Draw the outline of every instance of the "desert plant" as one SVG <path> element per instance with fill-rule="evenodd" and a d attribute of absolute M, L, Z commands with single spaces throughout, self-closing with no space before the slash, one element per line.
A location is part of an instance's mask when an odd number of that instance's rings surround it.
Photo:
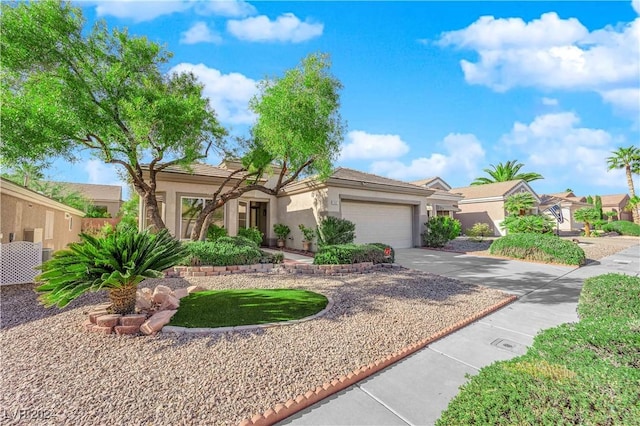
<path fill-rule="evenodd" d="M 316 231 L 312 228 L 305 227 L 303 224 L 299 224 L 299 228 L 303 234 L 304 240 L 308 242 L 312 242 L 316 235 Z"/>
<path fill-rule="evenodd" d="M 454 239 L 461 234 L 461 223 L 456 219 L 451 218 L 447 216 L 437 216 L 429 219 L 429 221 L 424 224 L 426 229 L 422 235 L 425 245 L 429 247 L 442 247 L 449 241 Z"/>
<path fill-rule="evenodd" d="M 210 224 L 207 230 L 207 236 L 206 240 L 212 242 L 217 240 L 222 237 L 227 237 L 228 233 L 226 229 L 227 228 L 221 227 L 215 224 Z"/>
<path fill-rule="evenodd" d="M 553 232 L 554 220 L 545 215 L 529 215 L 523 216 L 511 215 L 506 217 L 500 225 L 501 229 L 506 229 L 510 233 L 541 233 L 541 234 Z"/>
<path fill-rule="evenodd" d="M 584 207 L 579 209 L 574 212 L 574 219 L 579 222 L 583 222 L 585 231 L 584 232 L 586 237 L 591 237 L 591 224 L 592 224 L 599 219 L 599 213 L 595 208 L 591 207 Z"/>
<path fill-rule="evenodd" d="M 343 219 L 331 216 L 330 216 L 323 219 L 320 223 L 317 230 L 318 242 L 319 246 L 354 243 L 355 238 L 355 224 L 347 219 Z"/>
<path fill-rule="evenodd" d="M 530 192 L 520 192 L 507 197 L 504 203 L 505 210 L 511 215 L 525 215 L 527 211 L 535 206 L 536 200 Z"/>
<path fill-rule="evenodd" d="M 577 311 L 580 319 L 597 319 L 611 317 L 618 318 L 624 320 L 637 319 L 640 308 L 640 277 L 636 277 L 622 274 L 612 273 L 589 278 L 585 280 L 581 290 Z"/>
<path fill-rule="evenodd" d="M 290 227 L 284 224 L 274 224 L 273 226 L 274 232 L 279 240 L 285 240 L 289 234 L 290 232 Z"/>
<path fill-rule="evenodd" d="M 603 213 L 606 217 L 608 222 L 612 222 L 614 218 L 615 217 L 617 216 L 617 212 L 613 211 L 607 211 Z"/>
<path fill-rule="evenodd" d="M 256 227 L 252 227 L 250 228 L 241 228 L 238 232 L 238 236 L 246 238 L 253 241 L 259 247 L 263 240 L 263 235 L 261 231 Z"/>
<path fill-rule="evenodd" d="M 55 252 L 53 258 L 40 266 L 42 272 L 35 280 L 41 284 L 35 290 L 40 293 L 40 301 L 47 307 L 55 305 L 62 308 L 85 292 L 108 289 L 112 312 L 122 314 L 133 313 L 135 308 L 137 285 L 146 278 L 157 278 L 162 276 L 163 271 L 178 263 L 186 254 L 180 242 L 174 239 L 166 229 L 154 234 L 149 231 L 138 232 L 131 229 L 117 229 L 103 238 L 96 238 L 82 233 L 80 243 L 71 243 L 67 249 Z"/>
<path fill-rule="evenodd" d="M 483 241 L 484 237 L 493 235 L 493 231 L 488 223 L 475 223 L 472 228 L 467 229 L 466 233 L 472 240 L 477 241 Z"/>
<path fill-rule="evenodd" d="M 494 241 L 491 245 L 489 250 L 491 254 L 513 258 L 538 261 L 550 263 L 559 263 L 573 265 L 582 265 L 587 260 L 583 249 L 571 241 L 564 240 L 549 234 L 527 233 L 514 233 L 502 237 Z"/>

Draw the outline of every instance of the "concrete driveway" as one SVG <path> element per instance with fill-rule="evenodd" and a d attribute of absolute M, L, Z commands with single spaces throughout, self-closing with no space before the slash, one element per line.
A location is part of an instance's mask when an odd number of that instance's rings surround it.
<path fill-rule="evenodd" d="M 567 322 L 577 321 L 576 306 L 583 279 L 609 272 L 621 272 L 633 275 L 640 274 L 640 245 L 636 245 L 617 254 L 580 268 L 541 264 L 494 258 L 478 257 L 449 252 L 419 249 L 405 249 L 396 251 L 396 261 L 405 267 L 450 277 L 477 284 L 500 289 L 520 297 L 517 301 L 494 313 L 432 344 L 409 357 L 339 393 L 334 395 L 279 423 L 285 425 L 428 425 L 434 423 L 458 391 L 459 386 L 466 382 L 465 374 L 474 374 L 481 368 L 498 360 L 505 360 L 524 353 L 536 334 L 541 330 Z"/>

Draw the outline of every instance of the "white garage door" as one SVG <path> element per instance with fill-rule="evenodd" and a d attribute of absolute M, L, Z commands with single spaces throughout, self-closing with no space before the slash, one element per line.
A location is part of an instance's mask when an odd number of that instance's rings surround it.
<path fill-rule="evenodd" d="M 413 219 L 412 206 L 405 205 L 374 203 L 347 201 L 342 201 L 341 207 L 342 217 L 356 223 L 356 243 L 363 243 L 378 242 L 388 244 L 395 248 L 408 248 L 413 246 L 413 229 L 412 225 Z"/>

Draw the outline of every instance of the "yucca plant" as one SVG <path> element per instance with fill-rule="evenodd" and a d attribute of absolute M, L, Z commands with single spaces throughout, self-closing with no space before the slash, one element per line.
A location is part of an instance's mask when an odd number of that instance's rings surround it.
<path fill-rule="evenodd" d="M 157 278 L 162 276 L 162 272 L 176 264 L 185 257 L 186 253 L 181 243 L 173 238 L 166 229 L 154 234 L 147 230 L 139 233 L 136 229 L 124 228 L 116 231 L 102 238 L 98 238 L 82 233 L 80 242 L 70 244 L 68 248 L 54 253 L 53 258 L 39 266 L 43 273 L 36 277 L 36 282 L 44 283 L 35 289 L 40 293 L 39 299 L 47 308 L 56 305 L 61 308 L 86 292 L 108 289 L 111 305 L 111 312 L 121 314 L 133 313 L 135 309 L 137 285 L 146 278 Z"/>

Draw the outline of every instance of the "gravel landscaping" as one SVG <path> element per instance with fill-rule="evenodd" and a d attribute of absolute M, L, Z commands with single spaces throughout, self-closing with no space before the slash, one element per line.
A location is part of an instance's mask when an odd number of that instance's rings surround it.
<path fill-rule="evenodd" d="M 422 272 L 401 270 L 368 274 L 327 277 L 255 274 L 144 281 L 141 287 L 152 287 L 161 283 L 174 289 L 198 284 L 209 289 L 238 288 L 297 288 L 315 291 L 329 296 L 336 303 L 324 317 L 308 322 L 249 332 L 219 333 L 205 336 L 162 334 L 148 337 L 104 336 L 84 331 L 81 326 L 91 308 L 107 300 L 103 293 L 84 295 L 64 310 L 46 310 L 37 303 L 32 285 L 0 287 L 2 302 L 0 340 L 2 351 L 1 375 L 3 391 L 0 400 L 3 424 L 58 424 L 81 425 L 108 424 L 234 424 L 340 376 L 431 335 L 505 299 L 506 295 L 501 292 Z"/>

